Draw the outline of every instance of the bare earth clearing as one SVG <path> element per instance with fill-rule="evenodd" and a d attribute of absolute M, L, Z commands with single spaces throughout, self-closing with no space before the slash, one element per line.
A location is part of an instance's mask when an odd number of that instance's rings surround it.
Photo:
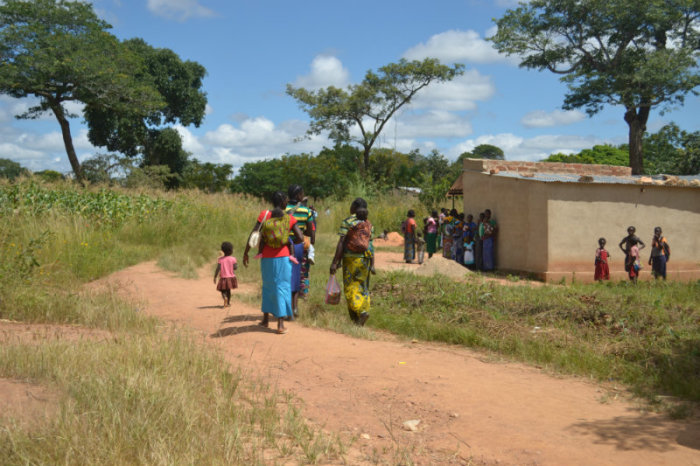
<path fill-rule="evenodd" d="M 355 440 L 346 459 L 348 463 L 404 463 L 407 456 L 419 464 L 586 464 L 637 465 L 641 464 L 700 465 L 700 418 L 675 422 L 662 415 L 641 412 L 624 396 L 592 382 L 568 377 L 556 377 L 525 365 L 495 361 L 475 351 L 446 345 L 404 342 L 376 332 L 377 341 L 358 339 L 328 331 L 308 328 L 289 322 L 290 333 L 281 336 L 257 325 L 261 315 L 259 308 L 236 302 L 225 310 L 211 280 L 209 266 L 201 271 L 199 280 L 178 279 L 149 262 L 117 272 L 101 282 L 121 285 L 121 292 L 145 303 L 142 311 L 201 334 L 204 342 L 218 346 L 232 365 L 268 381 L 271 385 L 294 393 L 302 401 L 304 415 L 328 431 L 339 433 L 348 444 Z M 416 269 L 417 265 L 402 264 L 400 253 L 378 252 L 377 266 L 381 268 L 403 267 Z M 420 420 L 415 433 L 403 429 L 404 421 Z M 256 286 L 244 285 L 235 293 L 258 293 Z M 0 379 L 0 394 L 8 390 Z M 315 268 L 311 273 L 325 273 Z"/>

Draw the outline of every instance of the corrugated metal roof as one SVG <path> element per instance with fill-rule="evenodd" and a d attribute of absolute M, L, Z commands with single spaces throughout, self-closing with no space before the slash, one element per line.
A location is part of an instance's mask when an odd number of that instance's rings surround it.
<path fill-rule="evenodd" d="M 517 172 L 501 171 L 491 176 L 498 176 L 528 180 L 533 180 L 545 182 L 579 183 L 608 184 L 645 184 L 638 181 L 642 178 L 647 178 L 653 181 L 659 180 L 664 181 L 663 175 L 645 176 L 615 176 L 593 175 L 567 174 L 545 173 L 536 173 L 526 176 Z M 676 176 L 680 180 L 685 180 L 689 182 L 696 180 L 700 183 L 700 175 L 693 175 L 689 176 Z M 674 184 L 664 184 L 664 186 L 679 186 Z M 699 187 L 691 185 L 685 187 Z"/>

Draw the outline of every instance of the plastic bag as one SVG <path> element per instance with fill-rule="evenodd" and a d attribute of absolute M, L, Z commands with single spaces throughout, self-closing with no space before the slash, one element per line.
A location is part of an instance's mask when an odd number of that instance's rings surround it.
<path fill-rule="evenodd" d="M 328 304 L 335 305 L 339 304 L 341 292 L 340 287 L 336 279 L 335 275 L 330 275 L 329 279 L 326 286 L 325 303 Z"/>

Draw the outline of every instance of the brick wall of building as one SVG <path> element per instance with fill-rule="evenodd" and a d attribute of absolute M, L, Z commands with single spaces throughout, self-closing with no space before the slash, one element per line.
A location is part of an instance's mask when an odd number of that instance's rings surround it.
<path fill-rule="evenodd" d="M 511 161 L 480 159 L 464 159 L 463 168 L 468 171 L 489 172 L 492 170 L 512 172 L 517 172 L 521 174 L 549 173 L 560 174 L 567 174 L 609 176 L 631 176 L 631 167 L 603 165 L 583 164 L 576 164 L 549 162 L 537 162 Z"/>

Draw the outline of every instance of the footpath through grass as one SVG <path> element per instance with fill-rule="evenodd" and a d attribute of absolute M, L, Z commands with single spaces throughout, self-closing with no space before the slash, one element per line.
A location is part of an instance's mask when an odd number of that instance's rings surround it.
<path fill-rule="evenodd" d="M 69 342 L 58 339 L 24 341 L 10 340 L 0 345 L 0 377 L 42 384 L 60 394 L 57 415 L 43 423 L 16 423 L 0 414 L 0 458 L 4 464 L 229 464 L 312 463 L 340 458 L 345 448 L 338 438 L 310 427 L 290 396 L 275 390 L 227 365 L 219 353 L 193 341 L 186 332 L 179 333 L 138 312 L 136 304 L 120 299 L 113 290 L 85 293 L 84 283 L 145 260 L 154 260 L 186 277 L 209 260 L 213 263 L 220 243 L 228 239 L 241 248 L 263 203 L 238 196 L 206 195 L 194 192 L 167 193 L 77 188 L 69 184 L 45 185 L 30 181 L 0 185 L 0 319 L 31 323 L 72 324 L 111 331 L 110 336 Z"/>

